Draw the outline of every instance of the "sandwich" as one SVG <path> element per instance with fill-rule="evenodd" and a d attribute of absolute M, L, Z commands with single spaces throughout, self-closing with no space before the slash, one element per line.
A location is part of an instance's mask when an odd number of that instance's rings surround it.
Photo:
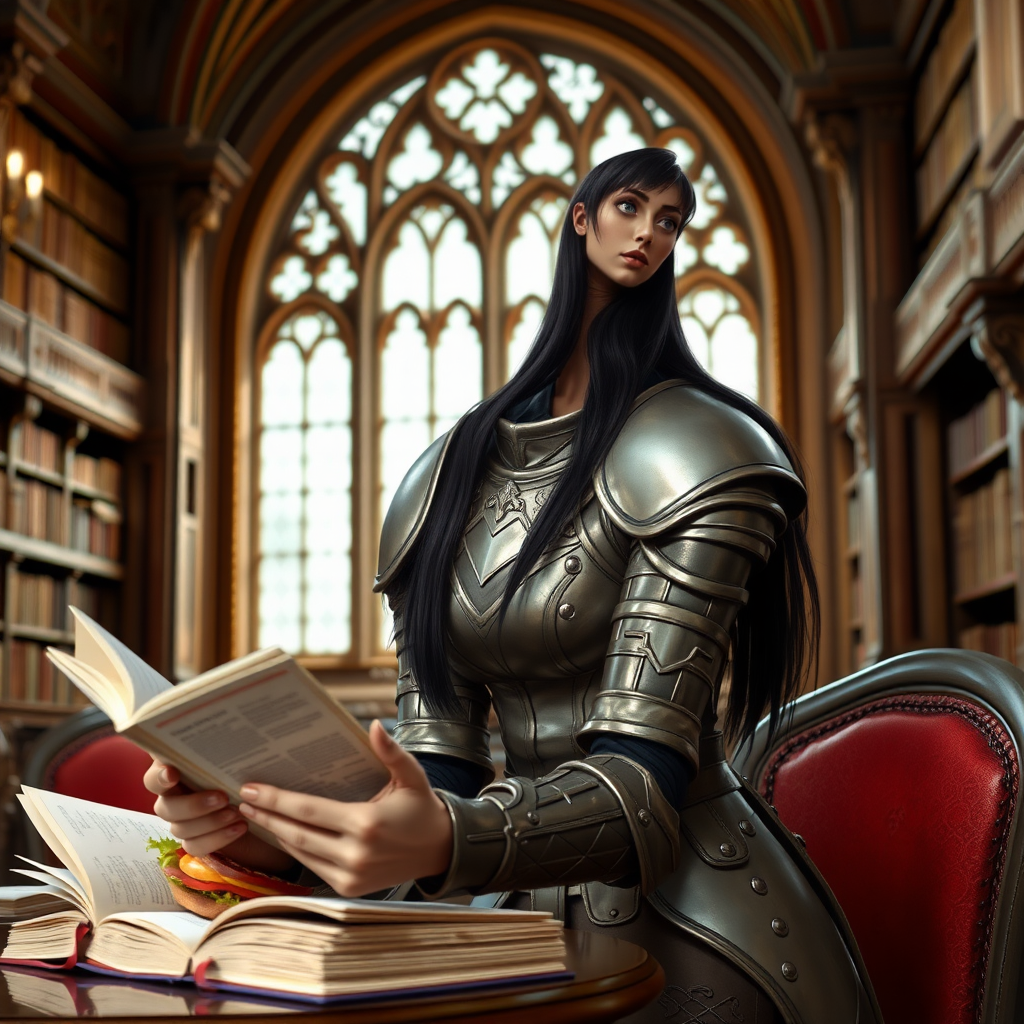
<path fill-rule="evenodd" d="M 156 850 L 161 870 L 169 882 L 174 899 L 183 907 L 205 918 L 212 919 L 225 910 L 245 900 L 262 896 L 308 896 L 313 892 L 312 888 L 287 881 L 242 865 L 218 852 L 199 857 L 187 853 L 176 839 L 150 839 L 146 849 Z"/>

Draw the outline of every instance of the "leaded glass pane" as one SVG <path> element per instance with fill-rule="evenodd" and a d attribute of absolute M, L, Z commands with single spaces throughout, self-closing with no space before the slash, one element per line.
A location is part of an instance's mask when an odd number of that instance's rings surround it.
<path fill-rule="evenodd" d="M 511 378 L 520 367 L 535 339 L 544 315 L 544 304 L 535 299 L 531 299 L 524 304 L 510 338 L 507 353 L 507 379 Z"/>
<path fill-rule="evenodd" d="M 298 348 L 291 341 L 279 341 L 271 349 L 269 357 L 264 364 L 262 375 L 262 422 L 264 426 L 298 425 L 302 422 L 303 414 L 302 396 L 303 362 Z"/>
<path fill-rule="evenodd" d="M 397 316 L 395 324 L 386 341 L 381 360 L 381 376 L 382 380 L 381 409 L 385 421 L 417 419 L 426 419 L 430 412 L 430 361 L 426 335 L 420 326 L 418 317 L 411 310 L 403 309 Z"/>
<path fill-rule="evenodd" d="M 305 627 L 306 638 L 305 649 L 310 653 L 327 653 L 348 649 L 351 643 L 350 624 L 351 562 L 345 553 L 337 555 L 320 554 L 308 560 Z"/>
<path fill-rule="evenodd" d="M 354 164 L 346 161 L 338 164 L 324 182 L 332 200 L 340 210 L 357 245 L 363 245 L 366 240 L 367 190 L 364 184 L 358 180 L 358 171 Z"/>
<path fill-rule="evenodd" d="M 746 317 L 738 313 L 732 313 L 723 317 L 716 327 L 711 339 L 712 364 L 715 376 L 725 384 L 756 400 L 758 387 L 757 340 Z"/>
<path fill-rule="evenodd" d="M 453 308 L 440 335 L 434 354 L 434 411 L 439 420 L 433 432 L 434 436 L 446 429 L 473 404 L 482 398 L 482 349 L 478 332 L 472 324 L 468 310 L 462 305 Z"/>
<path fill-rule="evenodd" d="M 351 418 L 352 384 L 352 367 L 346 348 L 340 340 L 328 338 L 321 342 L 311 355 L 309 366 L 307 409 L 306 419 L 310 424 L 331 423 L 348 423 Z"/>
<path fill-rule="evenodd" d="M 561 137 L 557 123 L 549 116 L 542 116 L 535 122 L 531 135 L 531 140 L 524 148 L 521 155 L 521 163 L 530 173 L 558 176 L 568 169 L 572 164 L 574 157 L 572 149 Z"/>
<path fill-rule="evenodd" d="M 302 502 L 300 494 L 294 492 L 286 493 L 264 493 L 260 502 L 260 531 L 261 549 L 266 554 L 299 553 L 302 544 L 301 529 Z"/>
<path fill-rule="evenodd" d="M 469 240 L 467 225 L 460 218 L 451 218 L 444 227 L 438 240 L 433 260 L 434 298 L 433 308 L 439 311 L 455 300 L 463 300 L 475 307 L 482 305 L 482 270 L 478 248 Z"/>
<path fill-rule="evenodd" d="M 422 230 L 414 223 L 408 221 L 402 225 L 398 235 L 398 244 L 386 257 L 383 269 L 382 307 L 386 312 L 405 302 L 424 309 L 429 303 L 430 281 L 430 256 Z"/>
<path fill-rule="evenodd" d="M 302 427 L 287 427 L 285 428 L 264 428 L 261 439 L 261 456 L 260 479 L 262 489 L 267 492 L 298 491 L 302 486 Z"/>
<path fill-rule="evenodd" d="M 634 130 L 633 120 L 623 107 L 617 106 L 609 111 L 603 122 L 603 132 L 593 143 L 590 156 L 592 166 L 619 154 L 646 146 L 646 140 Z"/>
<path fill-rule="evenodd" d="M 302 593 L 301 576 L 301 558 L 297 555 L 276 557 L 265 555 L 261 558 L 259 580 L 259 641 L 262 646 L 276 645 L 287 651 L 297 651 L 301 649 L 301 629 L 298 611 L 301 606 Z"/>

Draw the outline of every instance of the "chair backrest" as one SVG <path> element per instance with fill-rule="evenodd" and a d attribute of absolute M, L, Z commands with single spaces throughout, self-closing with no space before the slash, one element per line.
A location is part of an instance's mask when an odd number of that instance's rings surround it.
<path fill-rule="evenodd" d="M 921 1024 L 1011 1024 L 1024 1009 L 1020 980 L 1024 938 L 1024 913 L 1018 903 L 1024 847 L 1019 790 L 1020 755 L 1024 738 L 1024 674 L 1004 661 L 971 651 L 922 651 L 885 661 L 796 701 L 782 731 L 768 749 L 764 722 L 737 769 L 753 781 L 789 828 L 804 838 L 807 850 L 833 890 L 853 929 L 886 1022 L 911 1021 Z"/>
<path fill-rule="evenodd" d="M 97 708 L 89 707 L 70 716 L 43 734 L 35 745 L 22 774 L 22 781 L 27 785 L 118 807 L 152 813 L 154 798 L 144 787 L 142 777 L 151 762 L 150 756 L 128 740 L 116 734 L 108 717 Z M 30 854 L 36 860 L 45 857 L 47 851 L 30 824 L 26 832 Z"/>

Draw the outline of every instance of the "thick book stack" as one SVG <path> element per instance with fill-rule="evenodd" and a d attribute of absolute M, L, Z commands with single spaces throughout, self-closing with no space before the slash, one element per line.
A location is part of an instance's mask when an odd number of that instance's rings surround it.
<path fill-rule="evenodd" d="M 14 426 L 11 433 L 12 453 L 23 462 L 29 465 L 61 475 L 64 471 L 63 461 L 64 451 L 63 440 L 54 432 L 46 429 L 31 421 L 24 421 Z"/>
<path fill-rule="evenodd" d="M 61 546 L 66 543 L 63 501 L 62 491 L 41 481 L 20 479 L 12 482 L 9 496 L 8 527 L 13 531 L 35 539 L 48 541 Z"/>
<path fill-rule="evenodd" d="M 1005 440 L 1007 429 L 1007 416 L 1005 394 L 1002 389 L 996 388 L 988 393 L 983 401 L 977 405 L 967 414 L 951 422 L 948 429 L 949 472 L 951 476 L 957 476 L 992 447 Z"/>
<path fill-rule="evenodd" d="M 1011 536 L 1012 513 L 1009 470 L 1004 467 L 996 472 L 990 481 L 955 500 L 953 522 L 957 591 L 962 596 L 994 583 L 1008 581 L 1013 571 Z"/>
<path fill-rule="evenodd" d="M 977 624 L 961 630 L 958 635 L 958 644 L 960 648 L 988 653 L 1015 663 L 1017 652 L 1017 625 L 1013 621 L 995 624 Z"/>

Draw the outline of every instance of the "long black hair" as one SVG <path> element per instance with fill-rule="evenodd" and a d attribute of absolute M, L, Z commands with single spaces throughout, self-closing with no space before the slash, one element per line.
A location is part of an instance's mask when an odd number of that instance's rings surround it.
<path fill-rule="evenodd" d="M 402 574 L 391 592 L 401 592 L 406 650 L 427 707 L 436 715 L 464 717 L 449 676 L 446 644 L 451 571 L 473 497 L 492 443 L 497 421 L 514 406 L 555 382 L 575 346 L 582 323 L 588 288 L 586 238 L 575 233 L 571 211 L 582 202 L 591 229 L 603 199 L 628 187 L 647 192 L 678 185 L 682 196 L 680 232 L 693 215 L 696 203 L 693 189 L 671 151 L 647 147 L 602 161 L 583 178 L 571 199 L 563 225 L 549 304 L 530 352 L 510 382 L 470 410 L 454 428 L 431 504 Z M 540 510 L 511 569 L 501 608 L 501 616 L 530 568 L 576 512 L 596 470 L 618 434 L 635 399 L 652 377 L 681 379 L 751 417 L 779 443 L 802 478 L 801 464 L 779 425 L 754 402 L 716 381 L 700 366 L 685 342 L 677 310 L 673 259 L 671 254 L 645 283 L 622 290 L 595 316 L 587 335 L 590 378 L 567 467 Z M 740 611 L 732 631 L 732 678 L 725 726 L 733 738 L 747 737 L 767 711 L 774 733 L 783 704 L 795 694 L 805 673 L 808 649 L 816 646 L 820 625 L 818 597 L 806 534 L 806 511 L 784 533 L 766 567 L 751 582 L 749 603 Z"/>

